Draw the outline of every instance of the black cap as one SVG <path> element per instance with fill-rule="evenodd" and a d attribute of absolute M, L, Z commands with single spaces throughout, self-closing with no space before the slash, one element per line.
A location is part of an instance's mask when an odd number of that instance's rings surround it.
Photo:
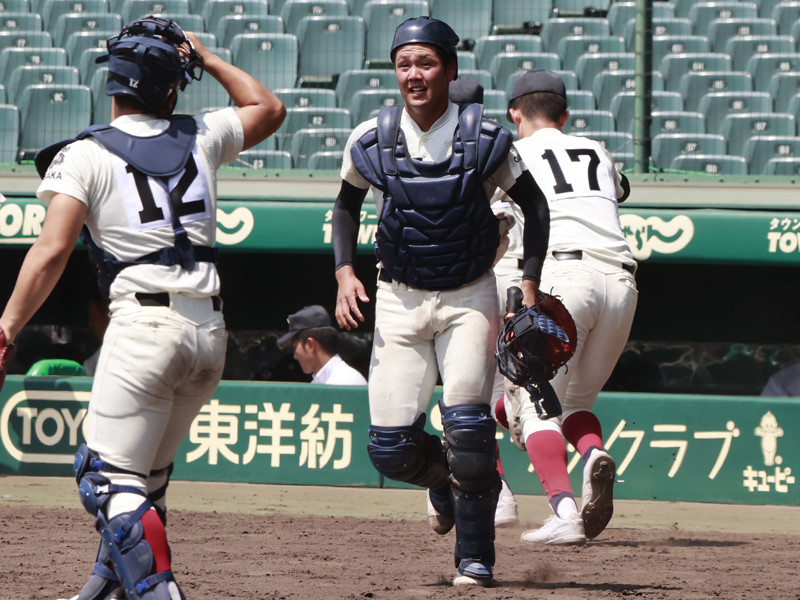
<path fill-rule="evenodd" d="M 331 318 L 325 308 L 319 305 L 313 305 L 304 307 L 287 318 L 288 328 L 288 332 L 277 340 L 278 347 L 286 346 L 297 334 L 303 330 L 320 327 L 329 327 L 333 328 Z"/>
<path fill-rule="evenodd" d="M 396 51 L 403 45 L 414 43 L 429 44 L 437 46 L 453 57 L 457 57 L 457 45 L 460 40 L 455 31 L 446 23 L 434 18 L 423 16 L 408 19 L 399 25 L 395 32 L 390 53 L 390 59 L 394 62 Z"/>
<path fill-rule="evenodd" d="M 566 98 L 566 89 L 563 79 L 556 72 L 540 69 L 526 72 L 514 82 L 511 96 L 509 100 L 509 104 L 514 100 L 524 95 L 537 92 L 548 92 L 560 95 Z"/>
<path fill-rule="evenodd" d="M 464 103 L 478 103 L 482 104 L 484 100 L 484 87 L 474 79 L 468 76 L 462 76 L 449 83 L 449 98 L 451 102 L 459 104 Z"/>

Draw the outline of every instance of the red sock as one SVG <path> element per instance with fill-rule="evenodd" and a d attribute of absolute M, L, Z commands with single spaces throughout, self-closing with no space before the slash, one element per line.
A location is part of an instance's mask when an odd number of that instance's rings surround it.
<path fill-rule="evenodd" d="M 508 421 L 504 405 L 504 395 L 502 395 L 496 404 L 494 409 L 495 417 L 498 422 L 504 429 L 508 430 L 509 428 Z"/>
<path fill-rule="evenodd" d="M 562 431 L 565 439 L 575 448 L 582 457 L 590 448 L 595 447 L 603 450 L 602 431 L 600 423 L 596 416 L 591 411 L 581 410 L 568 416 L 562 425 Z"/>
<path fill-rule="evenodd" d="M 526 447 L 532 464 L 548 498 L 551 498 L 557 494 L 564 493 L 573 494 L 567 468 L 567 452 L 562 436 L 556 431 L 546 430 L 533 433 L 527 438 Z"/>
<path fill-rule="evenodd" d="M 142 516 L 141 520 L 144 530 L 144 537 L 150 546 L 152 550 L 154 558 L 154 565 L 152 573 L 159 573 L 171 569 L 170 551 L 167 541 L 166 532 L 161 520 L 155 510 L 149 510 Z"/>
<path fill-rule="evenodd" d="M 496 450 L 497 454 L 496 467 L 497 471 L 502 478 L 504 476 L 504 472 L 500 457 L 499 450 L 499 443 L 496 443 Z"/>

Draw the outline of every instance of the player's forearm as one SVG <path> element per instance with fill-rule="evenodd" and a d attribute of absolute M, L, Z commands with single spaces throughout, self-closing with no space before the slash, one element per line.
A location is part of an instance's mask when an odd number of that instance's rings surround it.
<path fill-rule="evenodd" d="M 523 273 L 523 280 L 530 280 L 539 281 L 549 242 L 550 216 L 549 209 L 546 198 L 530 174 L 527 170 L 508 191 L 508 195 L 519 205 L 524 215 L 523 238 L 523 254 L 524 258 Z"/>
<path fill-rule="evenodd" d="M 352 265 L 355 260 L 357 236 L 360 224 L 360 212 L 367 190 L 362 190 L 343 181 L 332 212 L 332 230 L 335 265 L 336 270 L 346 265 Z"/>

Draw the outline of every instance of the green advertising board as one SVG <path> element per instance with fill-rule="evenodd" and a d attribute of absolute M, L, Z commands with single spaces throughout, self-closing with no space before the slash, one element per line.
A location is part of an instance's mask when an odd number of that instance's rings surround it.
<path fill-rule="evenodd" d="M 635 258 L 641 261 L 672 262 L 706 262 L 736 264 L 800 264 L 800 214 L 791 211 L 708 208 L 657 208 L 649 207 L 627 208 L 623 205 L 620 216 L 622 227 Z M 220 201 L 217 210 L 217 245 L 225 251 L 262 252 L 332 252 L 332 201 L 268 201 L 236 200 Z M 30 245 L 39 233 L 46 211 L 42 204 L 30 198 L 12 198 L 0 204 L 0 248 Z M 371 254 L 378 221 L 374 204 L 364 204 L 358 236 L 359 251 Z"/>
<path fill-rule="evenodd" d="M 800 487 L 795 477 L 800 464 L 800 437 L 792 434 L 792 423 L 800 423 L 800 404 L 796 399 L 748 397 L 602 393 L 595 409 L 604 429 L 606 447 L 617 461 L 616 497 L 630 499 L 794 505 L 800 504 Z M 366 451 L 369 416 L 366 388 L 283 383 L 224 381 L 195 420 L 176 457 L 174 478 L 183 480 L 378 487 L 404 485 L 382 479 L 373 468 Z M 73 454 L 84 438 L 83 429 L 92 379 L 9 376 L 0 395 L 0 474 L 70 476 Z M 526 453 L 516 449 L 504 432 L 497 433 L 507 480 L 517 494 L 542 494 Z M 582 463 L 572 448 L 567 449 L 573 489 L 580 494 Z M 428 410 L 428 431 L 441 434 L 438 388 Z"/>

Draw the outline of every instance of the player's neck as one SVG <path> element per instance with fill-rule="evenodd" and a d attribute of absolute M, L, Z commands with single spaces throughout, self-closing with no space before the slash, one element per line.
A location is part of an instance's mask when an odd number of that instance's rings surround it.
<path fill-rule="evenodd" d="M 518 134 L 520 138 L 527 137 L 542 129 L 554 129 L 561 130 L 561 126 L 557 123 L 545 118 L 537 117 L 532 119 L 524 119 L 520 122 Z"/>

